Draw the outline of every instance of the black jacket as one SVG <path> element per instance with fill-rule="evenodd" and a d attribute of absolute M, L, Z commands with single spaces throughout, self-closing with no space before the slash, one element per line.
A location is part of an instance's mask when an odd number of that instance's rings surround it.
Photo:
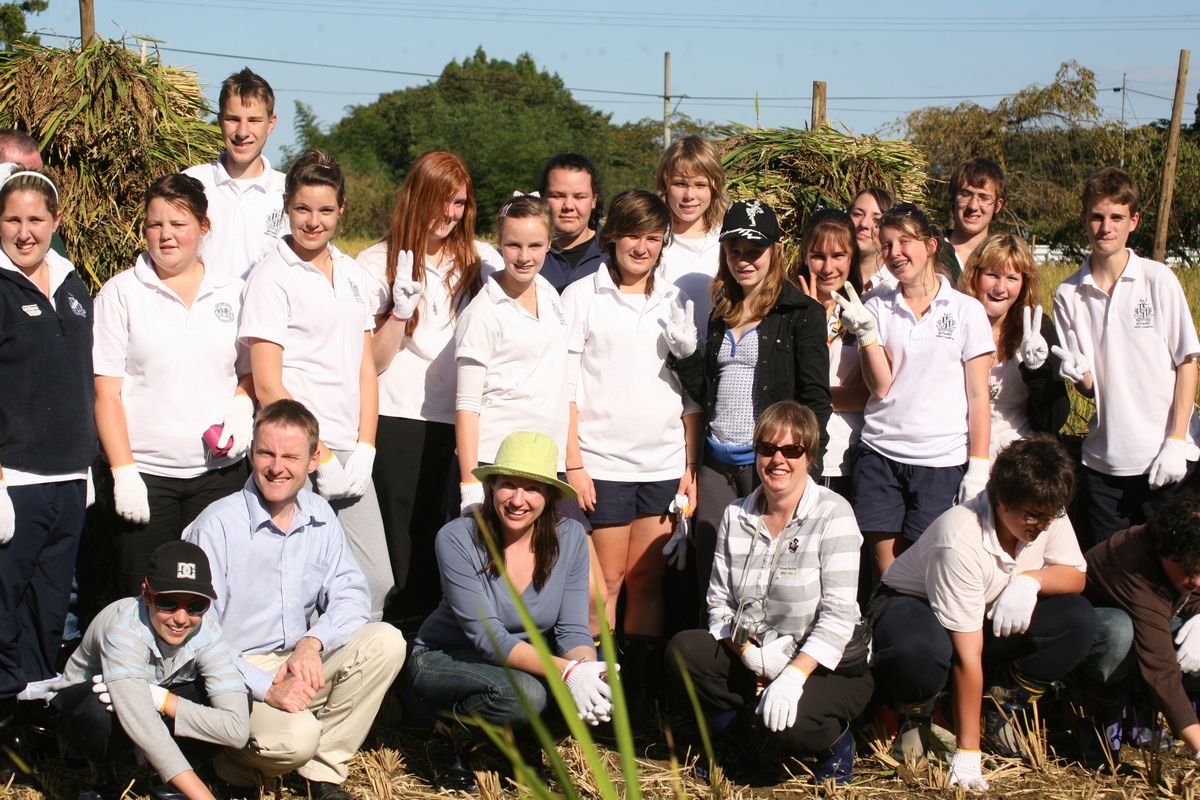
<path fill-rule="evenodd" d="M 60 474 L 87 470 L 97 453 L 97 438 L 94 418 L 93 331 L 93 301 L 78 276 L 72 271 L 54 293 L 56 309 L 25 275 L 0 267 L 0 388 L 0 467 L 45 474 Z"/>
<path fill-rule="evenodd" d="M 1059 377 L 1061 359 L 1051 352 L 1043 365 L 1038 370 L 1031 370 L 1021 363 L 1019 371 L 1029 391 L 1027 410 L 1028 417 L 1034 430 L 1057 435 L 1069 416 L 1070 404 L 1065 381 Z M 1042 318 L 1040 332 L 1050 348 L 1059 344 L 1053 319 L 1049 315 Z"/>
<path fill-rule="evenodd" d="M 828 442 L 826 426 L 832 410 L 829 380 L 829 350 L 826 340 L 826 317 L 824 307 L 786 281 L 775 305 L 757 326 L 759 361 L 755 371 L 754 415 L 756 419 L 768 407 L 779 400 L 793 399 L 813 410 L 819 423 L 821 456 Z M 684 359 L 669 358 L 668 363 L 678 375 L 686 391 L 704 407 L 706 434 L 715 411 L 719 374 L 717 364 L 718 351 L 728 328 L 725 321 L 713 315 L 709 320 L 705 348 Z M 813 457 L 813 474 L 820 475 L 821 457 Z"/>

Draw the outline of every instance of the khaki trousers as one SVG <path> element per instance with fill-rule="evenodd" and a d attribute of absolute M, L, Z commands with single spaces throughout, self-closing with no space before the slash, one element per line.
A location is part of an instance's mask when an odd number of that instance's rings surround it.
<path fill-rule="evenodd" d="M 347 762 L 356 752 L 369 731 L 383 699 L 403 664 L 407 645 L 399 630 L 386 623 L 378 622 L 362 625 L 342 647 L 323 657 L 325 684 L 304 712 L 289 713 L 255 700 L 251 706 L 249 743 L 241 750 L 226 749 L 214 762 L 219 777 L 238 786 L 257 785 L 295 770 L 307 780 L 341 784 L 347 777 Z M 267 672 L 275 674 L 291 652 L 245 655 L 248 662 Z"/>

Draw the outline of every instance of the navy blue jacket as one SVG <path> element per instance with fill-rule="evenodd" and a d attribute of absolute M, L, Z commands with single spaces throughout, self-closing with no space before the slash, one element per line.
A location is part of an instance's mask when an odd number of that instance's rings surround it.
<path fill-rule="evenodd" d="M 0 467 L 51 475 L 83 471 L 91 465 L 97 453 L 97 435 L 94 421 L 93 326 L 93 301 L 78 276 L 72 271 L 54 293 L 56 309 L 35 285 L 20 273 L 0 267 L 0 388 Z"/>
<path fill-rule="evenodd" d="M 574 267 L 558 252 L 552 249 L 548 251 L 539 274 L 547 280 L 561 294 L 570 283 L 595 273 L 604 261 L 606 254 L 600 243 L 601 237 L 599 229 L 597 229 L 578 264 Z"/>

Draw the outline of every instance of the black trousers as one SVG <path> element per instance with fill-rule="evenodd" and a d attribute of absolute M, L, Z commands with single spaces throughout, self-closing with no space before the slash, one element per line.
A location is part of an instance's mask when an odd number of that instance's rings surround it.
<path fill-rule="evenodd" d="M 758 703 L 756 676 L 725 646 L 704 629 L 679 632 L 671 641 L 666 652 L 665 672 L 672 719 L 673 734 L 683 745 L 699 744 L 692 708 L 677 660 L 681 658 L 693 682 L 698 699 L 707 721 L 725 712 L 738 711 L 744 719 L 752 718 Z M 855 675 L 818 668 L 807 680 L 799 703 L 796 724 L 784 731 L 772 734 L 760 725 L 756 725 L 756 734 L 764 737 L 782 753 L 819 754 L 828 750 L 846 728 L 848 722 L 864 710 L 873 692 L 875 680 L 865 667 Z"/>
<path fill-rule="evenodd" d="M 84 523 L 85 480 L 9 487 L 8 493 L 15 509 L 16 527 L 14 537 L 0 548 L 0 699 L 14 697 L 30 682 L 43 680 L 56 674 L 55 668 L 67 612 L 76 555 Z"/>
<path fill-rule="evenodd" d="M 947 684 L 953 655 L 950 633 L 943 627 L 925 599 L 906 595 L 894 594 L 876 601 L 880 604 L 870 612 L 873 624 L 873 669 L 887 698 L 895 704 L 920 703 L 935 697 Z M 1024 679 L 1043 684 L 1064 678 L 1086 658 L 1096 631 L 1096 615 L 1089 602 L 1079 594 L 1066 594 L 1039 598 L 1029 628 L 1023 635 L 1000 638 L 993 636 L 991 622 L 983 620 L 984 639 L 983 662 L 989 678 L 1004 680 L 1003 668 L 1008 666 Z"/>
<path fill-rule="evenodd" d="M 1107 475 L 1085 466 L 1082 470 L 1082 493 L 1087 499 L 1087 516 L 1091 531 L 1091 542 L 1085 542 L 1086 547 L 1105 541 L 1115 533 L 1135 525 L 1145 523 L 1155 510 L 1180 490 L 1195 490 L 1200 483 L 1200 470 L 1196 470 L 1196 462 L 1189 462 L 1185 478 L 1178 483 L 1155 489 L 1150 488 L 1147 475 L 1122 476 Z"/>
<path fill-rule="evenodd" d="M 395 590 L 388 603 L 387 618 L 399 620 L 427 617 L 439 603 L 442 593 L 434 546 L 435 536 L 445 522 L 444 502 L 455 451 L 454 425 L 380 415 L 377 433 L 377 451 L 373 477 L 387 539 Z"/>

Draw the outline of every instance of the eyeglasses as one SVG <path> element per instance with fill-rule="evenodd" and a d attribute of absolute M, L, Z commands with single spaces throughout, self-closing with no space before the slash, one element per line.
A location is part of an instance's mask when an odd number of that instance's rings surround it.
<path fill-rule="evenodd" d="M 773 457 L 776 453 L 780 453 L 787 459 L 798 459 L 802 457 L 806 451 L 804 447 L 798 444 L 778 445 L 763 441 L 755 442 L 754 448 L 755 452 L 760 456 L 768 458 Z"/>
<path fill-rule="evenodd" d="M 968 189 L 960 189 L 955 194 L 956 201 L 960 204 L 964 205 L 969 204 L 972 199 L 976 201 L 980 207 L 985 209 L 993 206 L 996 202 L 997 198 L 989 194 L 978 192 L 973 192 Z"/>
<path fill-rule="evenodd" d="M 1065 516 L 1066 511 L 1062 511 L 1052 514 L 1034 514 L 1023 510 L 1020 512 L 1024 524 L 1029 525 L 1036 525 L 1042 527 L 1047 527 L 1057 520 Z"/>
<path fill-rule="evenodd" d="M 182 606 L 190 616 L 202 616 L 210 608 L 211 600 L 206 597 L 197 597 L 184 603 L 174 596 L 162 594 L 155 594 L 150 597 L 158 610 L 168 614 L 176 612 Z"/>

